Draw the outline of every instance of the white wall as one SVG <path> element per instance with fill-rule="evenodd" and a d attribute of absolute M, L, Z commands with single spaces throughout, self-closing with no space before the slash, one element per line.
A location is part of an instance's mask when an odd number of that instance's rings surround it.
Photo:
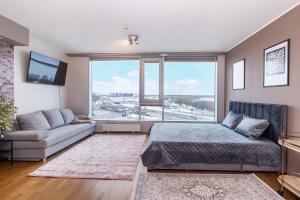
<path fill-rule="evenodd" d="M 65 55 L 65 53 L 53 47 L 48 44 L 30 36 L 29 46 L 23 47 L 15 47 L 14 54 L 14 92 L 15 104 L 18 108 L 18 114 L 22 114 L 32 112 L 39 110 L 47 109 L 58 108 L 65 105 L 65 88 L 61 86 L 44 85 L 38 84 L 27 83 L 26 80 L 27 68 L 30 51 L 36 51 L 42 54 L 68 62 L 69 57 Z M 61 94 L 61 101 L 59 95 L 59 89 Z"/>
<path fill-rule="evenodd" d="M 90 59 L 87 57 L 72 57 L 70 58 L 69 59 L 69 64 L 66 82 L 66 107 L 68 107 L 72 109 L 75 114 L 89 114 L 89 103 L 90 99 L 89 94 L 90 87 L 89 78 L 89 63 Z"/>

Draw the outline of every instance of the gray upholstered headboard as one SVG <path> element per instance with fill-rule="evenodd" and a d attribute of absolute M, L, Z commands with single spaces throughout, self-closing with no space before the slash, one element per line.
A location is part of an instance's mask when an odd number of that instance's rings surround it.
<path fill-rule="evenodd" d="M 272 104 L 252 103 L 244 102 L 230 101 L 229 110 L 234 112 L 237 113 L 244 114 L 251 117 L 261 119 L 265 119 L 269 121 L 270 125 L 268 129 L 264 132 L 263 137 L 267 138 L 277 143 L 280 135 L 283 131 L 286 135 L 287 133 L 287 113 L 288 107 L 285 105 Z"/>

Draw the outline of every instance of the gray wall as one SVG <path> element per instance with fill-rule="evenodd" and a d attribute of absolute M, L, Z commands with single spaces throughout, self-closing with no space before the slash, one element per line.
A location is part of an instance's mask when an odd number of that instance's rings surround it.
<path fill-rule="evenodd" d="M 224 106 L 225 100 L 225 66 L 226 62 L 225 61 L 225 55 L 219 55 L 217 59 L 217 76 L 216 83 L 217 105 L 217 122 L 219 122 L 223 121 L 225 113 L 225 104 Z"/>
<path fill-rule="evenodd" d="M 66 106 L 70 108 L 77 114 L 89 114 L 89 105 L 90 97 L 89 90 L 90 92 L 89 75 L 90 72 L 89 67 L 89 63 L 90 59 L 87 57 L 70 57 L 69 59 L 69 63 L 66 82 Z"/>
<path fill-rule="evenodd" d="M 29 45 L 29 30 L 26 28 L 3 16 L 1 14 L 0 17 L 0 35 L 3 39 L 1 40 L 7 40 L 5 41 L 13 45 L 25 45 L 23 46 Z"/>
<path fill-rule="evenodd" d="M 230 100 L 257 102 L 270 103 L 285 104 L 289 106 L 288 123 L 288 131 L 290 136 L 296 136 L 300 137 L 300 125 L 299 121 L 300 117 L 300 91 L 299 93 L 300 84 L 300 26 L 299 22 L 300 18 L 300 6 L 298 6 L 292 10 L 237 46 L 227 53 L 226 58 L 226 110 L 228 110 L 228 104 Z M 290 39 L 290 66 L 289 71 L 290 85 L 286 87 L 275 87 L 263 88 L 263 65 L 264 49 L 287 39 Z M 246 78 L 245 90 L 232 90 L 232 66 L 234 62 L 244 58 L 246 59 L 245 79 Z M 291 152 L 289 154 L 289 168 L 292 170 L 300 166 L 300 159 L 297 160 L 300 156 Z"/>

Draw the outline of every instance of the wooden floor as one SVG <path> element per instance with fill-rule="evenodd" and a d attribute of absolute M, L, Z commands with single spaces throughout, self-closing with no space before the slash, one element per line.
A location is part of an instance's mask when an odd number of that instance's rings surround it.
<path fill-rule="evenodd" d="M 78 179 L 49 178 L 37 177 L 28 177 L 27 174 L 44 164 L 41 162 L 17 162 L 11 167 L 10 163 L 5 161 L 0 163 L 0 199 L 3 200 L 11 199 L 34 200 L 41 200 L 48 199 L 59 200 L 63 199 L 66 200 L 70 199 L 73 200 L 77 199 L 88 200 L 129 200 L 136 180 L 132 181 L 108 180 Z M 279 190 L 279 185 L 277 181 L 277 173 L 256 173 L 262 180 L 275 190 Z M 289 200 L 296 200 L 298 198 L 286 190 L 284 197 Z M 145 169 L 140 162 L 137 169 L 136 174 L 140 173 L 141 171 L 145 171 Z M 51 160 L 63 152 L 61 152 L 49 158 Z M 223 173 L 221 172 L 196 172 L 198 173 Z M 195 172 L 191 172 L 181 171 L 181 173 L 195 173 Z M 173 171 L 167 171 L 170 172 L 177 173 Z M 166 170 L 162 171 L 166 173 Z"/>

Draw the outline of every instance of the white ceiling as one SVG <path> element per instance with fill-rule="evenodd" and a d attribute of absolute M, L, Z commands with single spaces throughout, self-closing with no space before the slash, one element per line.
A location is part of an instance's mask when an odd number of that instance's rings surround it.
<path fill-rule="evenodd" d="M 32 35 L 57 47 L 68 53 L 115 52 L 159 52 L 192 51 L 206 52 L 211 51 L 226 51 L 297 4 L 300 0 L 0 0 L 0 14 L 5 16 L 30 29 Z M 130 33 L 139 35 L 140 43 L 137 47 L 128 47 L 127 37 Z M 129 26 L 128 33 L 123 30 L 124 24 Z"/>

